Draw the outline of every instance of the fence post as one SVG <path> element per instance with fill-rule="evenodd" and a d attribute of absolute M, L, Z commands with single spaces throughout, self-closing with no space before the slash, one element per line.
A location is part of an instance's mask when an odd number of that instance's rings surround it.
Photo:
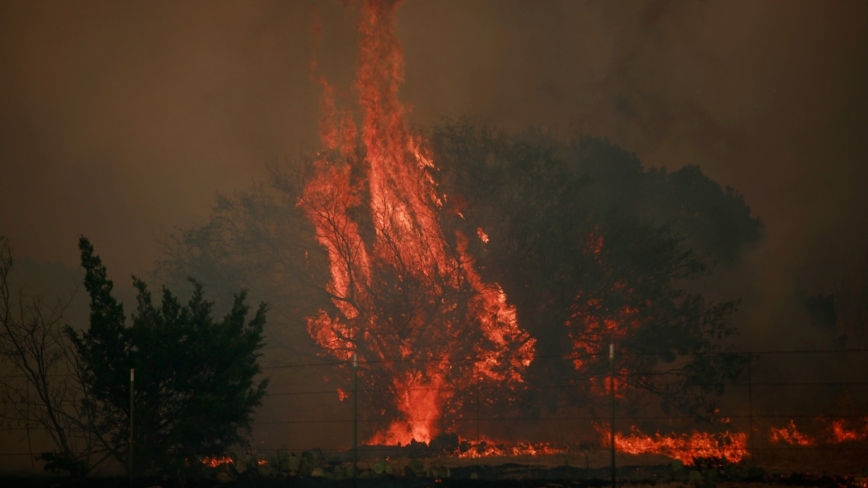
<path fill-rule="evenodd" d="M 353 472 L 353 487 L 357 486 L 358 455 L 357 436 L 357 430 L 358 418 L 357 414 L 358 408 L 358 386 L 357 382 L 358 378 L 357 371 L 357 354 L 354 352 L 353 359 L 353 400 L 354 398 L 353 407 L 353 464 L 352 468 Z"/>
<path fill-rule="evenodd" d="M 476 439 L 478 445 L 480 441 L 480 380 L 477 375 L 476 384 Z"/>
<path fill-rule="evenodd" d="M 615 456 L 616 452 L 615 439 L 615 377 L 614 350 L 614 343 L 610 343 L 609 349 L 610 369 L 611 367 L 610 380 L 611 415 L 611 431 L 610 435 L 611 451 L 611 482 L 612 488 L 616 488 L 616 467 Z"/>
<path fill-rule="evenodd" d="M 132 487 L 134 478 L 133 469 L 133 445 L 134 413 L 134 368 L 130 370 L 130 425 L 129 432 L 130 430 L 129 443 L 129 465 L 130 487 Z"/>
<path fill-rule="evenodd" d="M 752 404 L 752 354 L 748 353 L 748 401 L 749 409 L 748 414 L 749 420 L 748 443 L 749 450 L 753 453 L 754 451 L 754 431 L 753 427 Z"/>

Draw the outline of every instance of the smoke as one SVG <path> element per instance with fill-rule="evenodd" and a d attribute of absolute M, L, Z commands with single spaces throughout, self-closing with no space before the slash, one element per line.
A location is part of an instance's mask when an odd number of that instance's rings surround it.
<path fill-rule="evenodd" d="M 714 180 L 743 192 L 750 207 L 767 223 L 768 239 L 733 276 L 736 294 L 744 296 L 745 338 L 755 346 L 795 346 L 812 341 L 810 335 L 791 334 L 793 318 L 780 313 L 795 308 L 793 297 L 797 283 L 821 267 L 841 274 L 865 249 L 865 198 L 859 190 L 868 180 L 868 172 L 859 161 L 864 158 L 868 100 L 862 87 L 868 79 L 865 5 L 821 6 L 809 3 L 703 2 L 699 3 L 655 2 L 619 5 L 562 2 L 528 10 L 515 3 L 494 12 L 477 2 L 469 7 L 422 5 L 405 7 L 402 26 L 415 26 L 421 17 L 430 21 L 402 32 L 407 58 L 407 99 L 446 101 L 417 108 L 420 119 L 433 116 L 432 111 L 452 116 L 470 113 L 514 131 L 531 122 L 563 130 L 571 124 L 581 133 L 606 136 L 638 155 L 646 166 L 674 168 L 696 163 Z M 458 73 L 439 84 L 434 73 Z"/>

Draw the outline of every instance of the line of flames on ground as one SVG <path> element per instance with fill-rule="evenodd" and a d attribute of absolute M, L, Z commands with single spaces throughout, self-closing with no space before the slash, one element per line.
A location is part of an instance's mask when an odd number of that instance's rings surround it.
<path fill-rule="evenodd" d="M 748 447 L 748 436 L 746 432 L 704 432 L 695 430 L 689 433 L 647 434 L 632 426 L 629 434 L 615 433 L 615 443 L 617 452 L 636 455 L 647 454 L 658 454 L 690 464 L 697 458 L 715 458 L 737 463 L 750 455 Z M 868 440 L 868 415 L 862 419 L 864 425 L 860 428 L 843 419 L 833 419 L 817 418 L 827 427 L 818 436 L 810 436 L 799 431 L 792 419 L 785 427 L 769 429 L 768 441 L 773 444 L 784 444 L 792 446 L 805 446 L 828 445 Z M 528 456 L 562 454 L 571 449 L 557 447 L 547 442 L 501 441 L 483 437 L 477 441 L 467 441 L 470 447 L 453 454 L 460 458 L 483 458 L 505 456 Z M 202 461 L 207 466 L 214 467 L 235 462 L 231 456 L 204 457 Z M 608 424 L 594 424 L 601 437 L 600 448 L 610 448 Z M 264 466 L 269 462 L 261 458 L 257 463 Z"/>
<path fill-rule="evenodd" d="M 822 425 L 816 435 L 810 435 L 798 429 L 793 419 L 785 426 L 780 428 L 770 428 L 769 435 L 769 441 L 774 444 L 786 444 L 796 446 L 814 446 L 828 444 L 837 444 L 852 441 L 868 440 L 868 415 L 861 419 L 861 427 L 857 425 L 859 422 L 848 421 L 844 419 L 828 419 L 824 417 L 819 417 L 815 420 Z"/>

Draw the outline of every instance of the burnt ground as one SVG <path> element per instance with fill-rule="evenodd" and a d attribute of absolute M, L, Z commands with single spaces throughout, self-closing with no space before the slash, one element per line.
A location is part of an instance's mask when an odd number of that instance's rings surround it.
<path fill-rule="evenodd" d="M 712 459 L 699 460 L 693 466 L 684 466 L 664 456 L 617 454 L 618 486 L 676 488 L 755 488 L 775 486 L 859 487 L 868 488 L 868 445 L 854 444 L 840 449 L 785 448 L 758 450 L 750 459 L 734 464 Z M 598 450 L 539 456 L 508 456 L 479 459 L 469 459 L 446 456 L 424 459 L 424 469 L 415 473 L 408 469 L 411 459 L 372 455 L 359 462 L 362 477 L 356 481 L 356 488 L 390 487 L 401 488 L 434 488 L 455 487 L 478 488 L 538 488 L 611 487 L 608 451 Z M 165 488 L 349 488 L 354 486 L 353 480 L 306 476 L 288 476 L 286 472 L 275 473 L 279 478 L 232 473 L 234 479 L 221 483 L 215 478 L 223 468 L 218 468 L 197 478 L 180 480 L 175 477 L 135 478 L 132 488 L 160 487 Z M 67 478 L 21 474 L 13 476 L 0 473 L 0 488 L 28 487 L 39 488 L 131 488 L 130 479 L 123 477 L 97 477 L 75 480 Z M 398 475 L 373 475 L 373 462 L 377 459 L 387 459 Z M 333 478 L 331 462 L 323 461 L 326 475 Z"/>
<path fill-rule="evenodd" d="M 90 478 L 75 480 L 57 477 L 0 477 L 0 487 L 57 488 L 145 488 L 153 487 L 172 488 L 350 488 L 392 487 L 397 488 L 442 488 L 449 487 L 472 488 L 544 488 L 611 487 L 608 468 L 588 469 L 565 466 L 546 468 L 516 464 L 493 466 L 480 464 L 452 469 L 449 478 L 403 477 L 389 476 L 342 480 L 310 477 L 297 477 L 282 479 L 264 479 L 242 478 L 221 483 L 214 479 L 137 478 L 131 485 L 129 478 L 117 477 Z M 745 487 L 756 488 L 773 486 L 868 487 L 866 480 L 852 477 L 811 474 L 770 474 L 757 470 L 750 476 L 746 473 L 732 473 L 740 479 L 725 479 L 726 473 L 699 472 L 689 467 L 675 473 L 669 465 L 653 466 L 626 466 L 619 469 L 618 485 L 634 487 L 656 486 L 663 488 L 714 488 Z"/>

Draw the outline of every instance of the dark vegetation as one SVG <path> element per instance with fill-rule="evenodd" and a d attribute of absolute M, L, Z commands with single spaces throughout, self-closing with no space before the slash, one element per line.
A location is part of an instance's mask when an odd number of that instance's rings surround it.
<path fill-rule="evenodd" d="M 258 362 L 263 342 L 266 308 L 263 303 L 249 321 L 244 292 L 236 295 L 229 312 L 221 321 L 213 318 L 214 304 L 205 299 L 201 285 L 192 281 L 194 293 L 184 305 L 165 287 L 156 303 L 144 282 L 133 277 L 138 293 L 136 312 L 128 319 L 123 306 L 112 294 L 113 284 L 89 241 L 82 237 L 79 243 L 85 276 L 84 286 L 90 298 L 90 324 L 82 332 L 68 325 L 61 330 L 63 303 L 46 314 L 38 300 L 12 299 L 7 280 L 12 263 L 11 252 L 4 239 L 3 260 L 0 268 L 3 328 L 2 341 L 4 357 L 11 361 L 20 381 L 2 384 L 7 405 L 19 414 L 8 419 L 41 427 L 51 436 L 55 449 L 40 455 L 47 469 L 80 478 L 111 460 L 134 473 L 179 473 L 202 456 L 218 454 L 233 446 L 246 445 L 245 435 L 249 432 L 255 408 L 261 404 L 268 381 L 255 379 L 261 371 Z M 134 389 L 130 381 L 132 368 L 136 370 Z M 135 417 L 131 436 L 131 414 Z"/>
<path fill-rule="evenodd" d="M 338 464 L 327 462 L 316 463 L 319 472 L 312 476 L 312 470 L 294 475 L 282 470 L 279 476 L 264 477 L 254 469 L 237 474 L 231 466 L 222 466 L 213 470 L 210 476 L 176 479 L 161 476 L 137 477 L 131 483 L 129 478 L 94 478 L 83 480 L 56 478 L 28 478 L 0 477 L 0 483 L 7 487 L 48 487 L 61 488 L 94 487 L 115 488 L 160 486 L 166 488 L 225 487 L 229 488 L 308 487 L 375 487 L 388 486 L 406 488 L 441 486 L 517 488 L 547 486 L 572 487 L 602 487 L 611 486 L 609 467 L 592 468 L 563 465 L 554 467 L 513 463 L 497 465 L 479 464 L 448 468 L 436 465 L 436 460 L 429 462 L 415 459 L 400 473 L 375 472 L 373 468 L 362 471 L 356 481 Z M 818 473 L 804 473 L 784 474 L 770 472 L 749 461 L 731 464 L 712 458 L 702 458 L 687 466 L 676 460 L 668 464 L 622 466 L 618 468 L 618 484 L 622 486 L 684 486 L 712 488 L 719 485 L 736 486 L 743 484 L 754 486 L 861 486 L 866 474 L 854 476 L 836 476 Z M 310 456 L 294 457 L 298 463 L 309 462 Z"/>
<path fill-rule="evenodd" d="M 537 383 L 573 384 L 576 388 L 542 390 L 532 398 L 534 408 L 594 403 L 600 392 L 588 387 L 594 379 L 608 373 L 607 343 L 614 340 L 626 383 L 625 394 L 636 406 L 651 393 L 659 397 L 666 412 L 712 413 L 715 407 L 713 399 L 742 369 L 743 358 L 725 353 L 722 340 L 734 332 L 729 319 L 738 301 L 716 302 L 691 289 L 691 280 L 710 273 L 715 263 L 734 263 L 747 247 L 763 237 L 762 221 L 752 216 L 742 197 L 730 188 L 723 189 L 692 165 L 672 173 L 662 170 L 645 170 L 638 159 L 605 139 L 582 138 L 566 144 L 535 130 L 515 137 L 462 122 L 437 128 L 431 138 L 443 188 L 459 197 L 450 224 L 471 236 L 479 226 L 490 236 L 489 244 L 473 241 L 485 277 L 501 284 L 518 309 L 520 323 L 537 339 L 540 359 L 534 363 Z"/>

